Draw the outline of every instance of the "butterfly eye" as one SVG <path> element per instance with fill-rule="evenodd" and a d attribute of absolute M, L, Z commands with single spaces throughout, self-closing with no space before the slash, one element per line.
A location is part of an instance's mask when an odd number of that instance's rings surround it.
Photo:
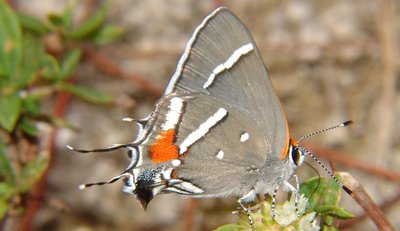
<path fill-rule="evenodd" d="M 290 154 L 293 162 L 296 166 L 300 166 L 304 161 L 304 154 L 302 150 L 297 147 L 291 146 L 290 149 Z"/>

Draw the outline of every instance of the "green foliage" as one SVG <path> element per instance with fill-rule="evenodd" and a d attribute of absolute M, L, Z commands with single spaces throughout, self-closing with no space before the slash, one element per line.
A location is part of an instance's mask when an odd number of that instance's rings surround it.
<path fill-rule="evenodd" d="M 323 178 L 312 178 L 305 182 L 301 185 L 300 190 L 309 199 L 309 203 L 308 210 L 317 212 L 321 218 L 321 228 L 329 230 L 329 228 L 334 228 L 334 219 L 348 219 L 353 218 L 353 215 L 344 209 L 339 206 L 339 202 L 343 191 L 339 184 L 333 179 L 327 180 Z"/>
<path fill-rule="evenodd" d="M 21 110 L 21 99 L 18 95 L 14 94 L 10 95 L 3 95 L 0 99 L 0 126 L 8 132 L 12 132 L 13 131 L 17 121 L 20 116 Z"/>
<path fill-rule="evenodd" d="M 0 179 L 0 221 L 10 208 L 10 202 L 14 196 L 22 195 L 29 192 L 46 170 L 49 160 L 44 151 L 30 154 L 29 158 L 21 157 L 17 145 L 23 143 L 32 143 L 40 139 L 37 125 L 38 121 L 45 121 L 56 126 L 68 126 L 67 122 L 50 115 L 44 114 L 41 109 L 43 102 L 50 99 L 56 92 L 67 91 L 91 103 L 104 104 L 112 101 L 112 97 L 106 93 L 71 83 L 70 79 L 82 61 L 83 52 L 82 45 L 86 43 L 103 44 L 117 39 L 123 32 L 121 28 L 111 25 L 107 25 L 105 21 L 108 9 L 108 3 L 102 6 L 85 20 L 77 25 L 74 25 L 73 6 L 69 7 L 59 14 L 51 14 L 47 16 L 47 21 L 43 22 L 31 16 L 14 11 L 4 0 L 0 0 L 0 138 Z M 48 38 L 53 38 L 50 43 Z"/>
<path fill-rule="evenodd" d="M 0 26 L 2 33 L 0 33 L 0 77 L 4 78 L 5 77 L 9 79 L 15 76 L 21 61 L 22 53 L 21 47 L 22 45 L 22 38 L 21 27 L 18 21 L 17 17 L 10 7 L 2 0 L 0 3 Z"/>
<path fill-rule="evenodd" d="M 82 55 L 82 51 L 79 49 L 74 49 L 72 50 L 67 52 L 61 62 L 60 68 L 58 73 L 57 74 L 57 81 L 64 81 L 68 79 L 73 73 L 78 65 Z"/>
<path fill-rule="evenodd" d="M 98 103 L 109 102 L 111 99 L 109 95 L 103 92 L 96 91 L 96 90 L 80 86 L 78 86 L 66 83 L 64 83 L 59 85 L 61 89 L 65 90 L 81 98 L 93 103 Z"/>
<path fill-rule="evenodd" d="M 297 206 L 300 216 L 297 215 L 295 205 L 295 195 L 293 194 L 288 201 L 276 205 L 276 215 L 273 219 L 271 211 L 271 203 L 272 199 L 270 197 L 265 201 L 258 205 L 261 207 L 250 214 L 254 222 L 254 230 L 278 231 L 279 230 L 307 230 L 311 231 L 318 230 L 339 230 L 335 225 L 334 219 L 340 220 L 353 218 L 353 215 L 339 205 L 340 198 L 342 193 L 341 187 L 332 179 L 327 180 L 323 178 L 312 178 L 302 184 L 300 188 L 300 195 Z M 241 212 L 239 216 L 236 224 L 228 224 L 215 229 L 218 231 L 234 231 L 251 230 L 247 215 Z"/>
<path fill-rule="evenodd" d="M 104 6 L 83 23 L 79 26 L 68 33 L 68 37 L 72 38 L 73 39 L 79 39 L 86 38 L 99 29 L 102 24 L 103 24 L 107 14 L 107 9 L 108 9 L 106 5 L 102 5 Z"/>

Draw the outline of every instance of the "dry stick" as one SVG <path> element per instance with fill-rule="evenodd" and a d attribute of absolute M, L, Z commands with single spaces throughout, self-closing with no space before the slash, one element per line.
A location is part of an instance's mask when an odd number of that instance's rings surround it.
<path fill-rule="evenodd" d="M 344 172 L 340 172 L 339 174 L 342 179 L 344 184 L 352 191 L 351 195 L 354 199 L 363 209 L 367 215 L 375 224 L 380 231 L 394 231 L 395 229 L 394 227 L 385 216 L 378 206 L 376 205 L 365 190 L 360 184 L 357 180 L 348 173 Z"/>
<path fill-rule="evenodd" d="M 352 227 L 359 222 L 364 219 L 368 217 L 367 216 L 366 214 L 362 214 L 350 220 L 344 221 L 340 221 L 339 228 L 341 230 L 346 228 L 350 228 Z M 384 210 L 392 206 L 396 203 L 400 201 L 400 190 L 396 195 L 386 201 L 379 206 L 382 209 L 380 210 Z"/>
<path fill-rule="evenodd" d="M 400 173 L 394 171 L 381 168 L 364 163 L 357 159 L 353 158 L 348 155 L 339 153 L 339 152 L 324 148 L 308 143 L 305 146 L 309 147 L 313 152 L 316 155 L 325 159 L 341 165 L 350 167 L 353 169 L 357 169 L 378 176 L 385 178 L 388 180 L 396 182 L 400 182 Z"/>
<path fill-rule="evenodd" d="M 160 97 L 163 93 L 163 89 L 159 85 L 140 76 L 126 73 L 120 66 L 108 58 L 104 55 L 89 48 L 84 48 L 84 53 L 86 58 L 91 62 L 99 69 L 108 74 L 114 76 L 131 81 L 135 86 L 143 90 L 151 95 L 155 97 Z"/>

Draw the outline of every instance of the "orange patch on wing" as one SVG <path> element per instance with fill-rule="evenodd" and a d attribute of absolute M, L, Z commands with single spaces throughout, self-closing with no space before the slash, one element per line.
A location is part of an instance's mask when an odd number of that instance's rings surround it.
<path fill-rule="evenodd" d="M 161 131 L 156 141 L 151 145 L 150 150 L 150 157 L 152 162 L 156 163 L 160 163 L 176 159 L 179 157 L 179 151 L 178 147 L 174 144 L 176 132 L 174 129 L 170 129 L 165 131 Z"/>
<path fill-rule="evenodd" d="M 280 157 L 281 160 L 285 159 L 288 153 L 288 149 L 289 145 L 286 145 L 283 150 Z"/>
<path fill-rule="evenodd" d="M 289 147 L 289 143 L 293 142 L 292 141 L 289 136 L 289 130 L 288 125 L 285 114 L 284 115 L 285 119 L 286 131 L 286 145 L 282 151 L 280 158 L 281 160 L 285 159 L 288 153 Z M 296 141 L 295 141 L 296 143 L 298 142 Z M 282 110 L 283 112 L 283 109 Z"/>

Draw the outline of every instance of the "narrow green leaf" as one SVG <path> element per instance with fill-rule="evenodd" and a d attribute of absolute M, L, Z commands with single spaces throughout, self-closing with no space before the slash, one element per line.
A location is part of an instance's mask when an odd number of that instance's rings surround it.
<path fill-rule="evenodd" d="M 59 74 L 60 69 L 59 65 L 57 61 L 52 55 L 46 54 L 42 60 L 42 67 L 41 76 L 48 80 L 54 80 Z"/>
<path fill-rule="evenodd" d="M 9 132 L 13 131 L 21 112 L 21 99 L 15 94 L 13 95 L 5 96 L 1 96 L 0 99 L 0 126 L 4 128 L 5 130 Z"/>
<path fill-rule="evenodd" d="M 78 65 L 81 57 L 82 55 L 82 51 L 79 49 L 76 49 L 69 51 L 64 58 L 61 64 L 60 72 L 59 73 L 57 79 L 60 80 L 65 80 L 69 78 L 73 73 Z"/>
<path fill-rule="evenodd" d="M 123 35 L 125 31 L 124 32 L 123 28 L 112 25 L 106 25 L 97 30 L 96 33 L 91 36 L 91 41 L 98 44 L 104 44 L 109 43 L 115 40 Z"/>
<path fill-rule="evenodd" d="M 112 100 L 112 96 L 104 92 L 99 91 L 89 88 L 73 85 L 65 83 L 63 83 L 59 85 L 62 90 L 65 90 L 79 97 L 92 103 L 101 104 L 110 103 Z"/>
<path fill-rule="evenodd" d="M 20 23 L 23 28 L 31 30 L 41 35 L 43 35 L 47 33 L 49 31 L 47 27 L 40 21 L 34 17 L 32 17 L 32 16 L 20 13 L 17 14 Z"/>
<path fill-rule="evenodd" d="M 81 39 L 86 37 L 97 30 L 100 27 L 104 21 L 106 17 L 108 10 L 107 4 L 104 4 L 100 9 L 87 20 L 70 33 L 69 34 L 68 36 L 73 39 Z"/>
<path fill-rule="evenodd" d="M 349 212 L 343 208 L 337 206 L 327 205 L 321 205 L 316 208 L 316 212 L 320 213 L 321 214 L 327 215 L 340 219 L 349 219 L 354 218 L 354 215 L 353 215 Z"/>
<path fill-rule="evenodd" d="M 10 7 L 6 4 L 4 0 L 0 0 L 0 31 L 1 29 L 0 38 L 0 76 L 7 76 L 11 78 L 16 75 L 21 61 L 22 54 L 21 47 L 22 41 L 22 37 L 21 28 L 16 15 Z"/>

